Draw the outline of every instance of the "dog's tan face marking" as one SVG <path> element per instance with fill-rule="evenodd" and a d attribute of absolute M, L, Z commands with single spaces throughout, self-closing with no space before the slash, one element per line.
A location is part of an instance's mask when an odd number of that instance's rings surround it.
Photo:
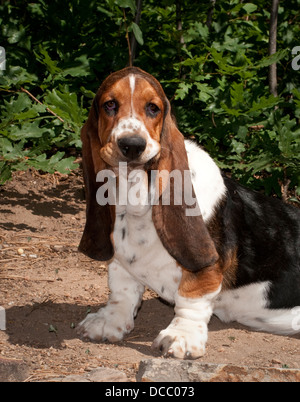
<path fill-rule="evenodd" d="M 163 101 L 153 86 L 145 79 L 135 75 L 131 74 L 114 83 L 101 97 L 99 104 L 100 116 L 100 125 L 99 123 L 101 142 L 103 146 L 100 153 L 102 158 L 111 166 L 117 166 L 119 162 L 128 161 L 122 153 L 118 144 L 119 139 L 134 137 L 145 141 L 145 149 L 134 162 L 139 165 L 143 165 L 160 153 L 160 137 L 163 126 L 164 106 Z"/>

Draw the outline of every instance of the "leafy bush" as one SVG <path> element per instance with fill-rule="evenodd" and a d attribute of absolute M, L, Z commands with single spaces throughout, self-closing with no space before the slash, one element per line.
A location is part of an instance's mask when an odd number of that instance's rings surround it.
<path fill-rule="evenodd" d="M 164 84 L 167 88 L 169 96 L 174 99 L 173 106 L 180 128 L 184 133 L 195 136 L 217 161 L 222 168 L 230 170 L 234 177 L 253 188 L 280 195 L 283 188 L 288 185 L 300 195 L 300 156 L 299 97 L 300 73 L 291 69 L 292 50 L 297 44 L 300 29 L 298 12 L 300 1 L 293 1 L 282 5 L 279 10 L 278 53 L 272 57 L 268 56 L 269 25 L 271 2 L 257 1 L 253 4 L 232 0 L 228 2 L 217 0 L 210 29 L 206 24 L 210 4 L 182 2 L 182 10 L 183 32 L 176 31 L 176 14 L 174 1 L 166 1 L 171 7 L 158 11 L 154 6 L 151 18 L 159 12 L 162 18 L 156 20 L 157 26 L 153 29 L 145 31 L 147 26 L 153 26 L 153 19 L 142 27 L 143 33 L 148 39 L 138 58 L 143 62 L 155 51 L 158 58 L 160 48 L 168 49 L 168 57 L 165 51 L 159 60 L 160 66 L 155 65 L 153 73 L 164 78 Z M 278 62 L 279 90 L 279 98 L 270 95 L 268 84 L 268 68 L 274 62 Z M 179 35 L 183 35 L 183 45 L 179 46 Z M 159 31 L 159 27 L 163 27 L 159 36 L 150 33 Z M 162 26 L 162 21 L 168 21 L 168 27 Z M 163 75 L 156 72 L 163 69 Z"/>
<path fill-rule="evenodd" d="M 91 101 L 101 81 L 111 72 L 125 67 L 128 61 L 128 41 L 133 34 L 138 42 L 135 64 L 153 74 L 161 81 L 172 104 L 180 129 L 186 136 L 195 137 L 210 153 L 222 168 L 229 170 L 235 178 L 256 189 L 278 194 L 290 194 L 286 188 L 300 196 L 300 168 L 299 164 L 300 138 L 300 71 L 292 70 L 292 49 L 300 44 L 300 0 L 280 4 L 278 32 L 278 52 L 272 57 L 267 56 L 271 1 L 257 0 L 255 4 L 232 0 L 217 0 L 213 9 L 211 1 L 206 3 L 181 0 L 144 1 L 140 24 L 135 17 L 138 8 L 134 0 L 93 0 L 88 3 L 82 0 L 62 1 L 35 0 L 29 3 L 2 1 L 0 8 L 0 45 L 7 50 L 7 70 L 0 73 L 0 112 L 2 117 L 0 125 L 0 184 L 9 179 L 13 170 L 22 170 L 31 167 L 51 172 L 56 170 L 65 172 L 74 167 L 74 155 L 80 148 L 80 129 L 87 116 Z M 279 80 L 278 97 L 270 95 L 268 84 L 268 66 L 277 62 Z"/>

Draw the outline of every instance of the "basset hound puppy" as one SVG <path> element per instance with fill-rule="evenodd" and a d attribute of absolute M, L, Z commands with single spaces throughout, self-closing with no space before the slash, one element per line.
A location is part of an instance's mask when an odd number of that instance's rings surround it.
<path fill-rule="evenodd" d="M 175 316 L 171 324 L 158 335 L 152 346 L 167 356 L 191 359 L 200 358 L 204 353 L 208 335 L 208 324 L 213 313 L 225 322 L 236 321 L 260 331 L 268 331 L 280 334 L 294 334 L 300 331 L 300 210 L 247 189 L 224 176 L 209 155 L 193 142 L 184 138 L 177 128 L 171 114 L 170 104 L 160 84 L 154 77 L 139 69 L 130 67 L 112 74 L 102 84 L 95 98 L 87 121 L 82 130 L 83 163 L 87 202 L 87 220 L 79 250 L 93 259 L 109 262 L 109 286 L 111 293 L 107 305 L 95 314 L 89 314 L 79 326 L 79 334 L 92 340 L 118 342 L 132 331 L 146 286 L 152 289 L 162 298 L 175 305 Z M 182 193 L 189 187 L 194 205 L 183 196 L 181 204 L 173 199 L 177 192 L 173 172 L 182 175 Z M 112 183 L 116 187 L 113 192 L 115 202 L 99 202 L 99 190 L 105 199 Z M 138 183 L 137 200 L 130 202 L 128 194 Z M 100 172 L 111 172 L 112 180 L 103 177 Z M 169 192 L 169 203 L 162 201 L 165 191 Z M 156 197 L 148 197 L 154 184 Z M 150 180 L 151 172 L 156 172 L 158 179 Z M 123 195 L 116 195 L 122 183 Z M 161 178 L 171 178 L 168 184 Z"/>

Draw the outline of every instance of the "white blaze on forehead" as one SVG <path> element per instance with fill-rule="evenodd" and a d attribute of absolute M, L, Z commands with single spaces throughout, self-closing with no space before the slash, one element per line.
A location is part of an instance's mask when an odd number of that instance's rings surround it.
<path fill-rule="evenodd" d="M 135 89 L 135 77 L 132 73 L 131 75 L 129 75 L 130 86 L 131 92 L 132 97 Z"/>
<path fill-rule="evenodd" d="M 136 80 L 134 75 L 132 73 L 130 76 L 129 74 L 129 79 L 131 95 L 131 112 L 132 116 L 135 116 L 135 114 L 133 102 L 133 97 L 135 89 Z"/>

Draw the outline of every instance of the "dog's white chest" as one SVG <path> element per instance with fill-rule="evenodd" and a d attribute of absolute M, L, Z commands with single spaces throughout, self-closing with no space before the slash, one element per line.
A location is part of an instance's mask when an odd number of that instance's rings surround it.
<path fill-rule="evenodd" d="M 118 212 L 123 211 L 116 215 L 116 220 L 114 229 L 115 259 L 137 280 L 142 284 L 149 287 L 165 300 L 172 303 L 177 292 L 181 278 L 182 273 L 175 260 L 171 257 L 162 244 L 158 236 L 152 220 L 152 208 L 150 208 L 144 216 L 135 216 L 128 213 L 124 207 L 122 211 L 117 207 Z"/>

